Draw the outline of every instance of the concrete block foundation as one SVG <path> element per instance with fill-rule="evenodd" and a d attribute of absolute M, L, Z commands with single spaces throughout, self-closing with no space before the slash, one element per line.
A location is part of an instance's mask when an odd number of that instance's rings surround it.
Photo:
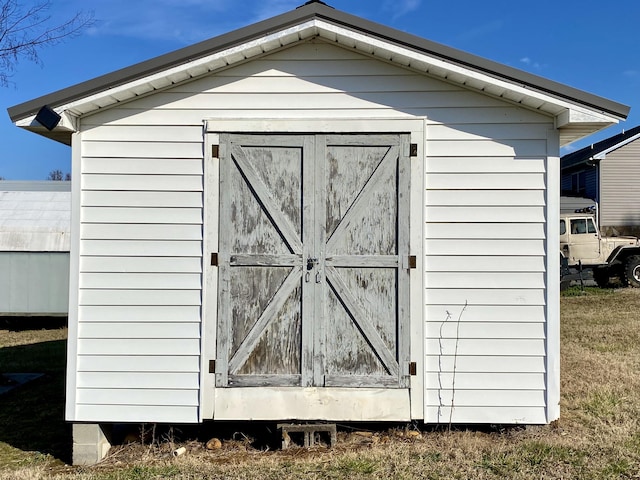
<path fill-rule="evenodd" d="M 111 446 L 110 437 L 110 426 L 97 424 L 73 424 L 72 429 L 73 442 L 72 463 L 75 465 L 92 465 L 97 463 L 103 459 L 108 453 Z"/>

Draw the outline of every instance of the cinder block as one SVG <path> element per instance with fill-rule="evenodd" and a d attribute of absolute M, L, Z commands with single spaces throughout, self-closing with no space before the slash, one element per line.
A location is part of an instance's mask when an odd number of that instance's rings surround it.
<path fill-rule="evenodd" d="M 73 439 L 74 443 L 83 444 L 97 443 L 101 441 L 105 436 L 99 424 L 73 424 L 72 429 L 73 435 Z"/>
<path fill-rule="evenodd" d="M 73 449 L 72 460 L 74 465 L 92 465 L 98 463 L 107 455 L 111 445 L 110 441 L 107 435 L 109 429 L 106 426 L 98 424 L 74 424 L 72 429 L 73 433 Z"/>
<path fill-rule="evenodd" d="M 337 437 L 336 424 L 277 424 L 277 428 L 282 430 L 282 449 L 288 449 L 291 445 L 291 440 L 290 433 L 303 433 L 304 437 L 304 447 L 308 448 L 314 446 L 316 442 L 316 436 L 321 432 L 325 432 L 329 434 L 329 443 L 330 447 L 334 447 L 337 441 Z"/>

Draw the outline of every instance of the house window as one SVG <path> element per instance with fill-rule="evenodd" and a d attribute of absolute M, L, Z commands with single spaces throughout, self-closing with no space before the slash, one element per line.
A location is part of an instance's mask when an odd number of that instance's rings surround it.
<path fill-rule="evenodd" d="M 573 173 L 571 177 L 571 189 L 572 193 L 580 195 L 586 195 L 586 171 L 583 170 L 579 172 Z"/>

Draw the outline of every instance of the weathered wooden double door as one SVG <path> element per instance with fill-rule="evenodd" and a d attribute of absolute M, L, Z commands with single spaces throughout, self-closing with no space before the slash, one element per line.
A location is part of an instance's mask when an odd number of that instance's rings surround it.
<path fill-rule="evenodd" d="M 277 386 L 358 387 L 404 388 L 408 385 L 409 336 L 408 320 L 409 167 L 408 162 L 409 136 L 401 134 L 224 134 L 220 136 L 220 167 L 219 282 L 216 380 L 217 387 Z"/>

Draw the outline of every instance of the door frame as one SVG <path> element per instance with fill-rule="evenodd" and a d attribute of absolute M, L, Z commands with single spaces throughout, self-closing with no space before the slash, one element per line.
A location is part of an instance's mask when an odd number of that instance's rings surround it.
<path fill-rule="evenodd" d="M 209 119 L 204 121 L 203 273 L 201 345 L 200 419 L 239 420 L 278 420 L 289 419 L 310 420 L 373 421 L 377 420 L 404 421 L 424 419 L 425 377 L 424 279 L 424 207 L 425 203 L 424 164 L 426 145 L 426 119 L 421 117 L 400 118 L 252 119 Z M 410 377 L 410 389 L 390 389 L 366 388 L 358 389 L 327 387 L 249 387 L 233 389 L 215 387 L 215 373 L 209 373 L 216 356 L 217 309 L 218 295 L 218 269 L 211 261 L 211 252 L 218 252 L 219 181 L 220 133 L 292 134 L 303 133 L 353 133 L 358 134 L 393 133 L 410 133 L 410 144 L 417 144 L 417 155 L 411 156 L 410 214 L 409 253 L 416 256 L 416 268 L 410 270 L 410 287 L 409 319 L 411 361 L 416 363 L 416 375 Z M 217 152 L 212 145 L 219 145 Z M 376 400 L 371 402 L 372 394 Z"/>

